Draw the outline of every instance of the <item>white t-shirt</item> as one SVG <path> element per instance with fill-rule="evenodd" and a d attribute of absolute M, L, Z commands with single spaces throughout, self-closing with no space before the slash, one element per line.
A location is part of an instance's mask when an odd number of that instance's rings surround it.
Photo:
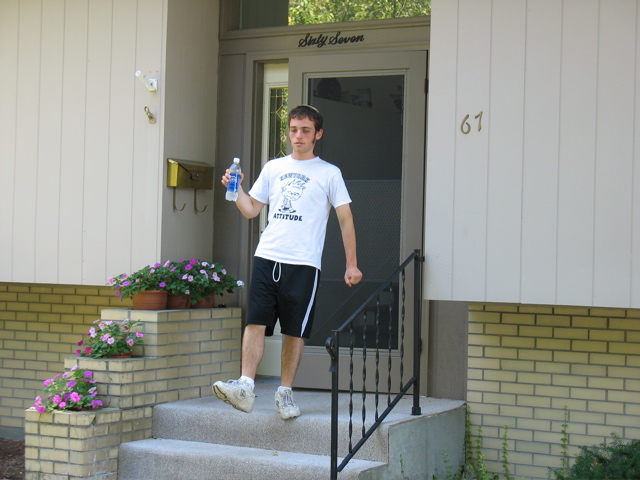
<path fill-rule="evenodd" d="M 351 202 L 350 198 L 339 168 L 317 157 L 307 160 L 295 160 L 290 155 L 267 162 L 248 194 L 255 199 L 269 205 L 268 224 L 261 236 L 255 255 L 271 260 L 284 263 L 307 265 L 320 269 L 327 224 L 331 206 L 335 208 Z"/>

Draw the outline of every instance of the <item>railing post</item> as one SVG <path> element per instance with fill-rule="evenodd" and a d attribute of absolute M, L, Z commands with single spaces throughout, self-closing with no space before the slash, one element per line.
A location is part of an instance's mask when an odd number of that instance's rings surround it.
<path fill-rule="evenodd" d="M 414 336 L 413 359 L 413 373 L 415 380 L 413 387 L 413 400 L 412 415 L 421 415 L 420 398 L 420 370 L 421 348 L 422 344 L 421 339 L 421 318 L 422 296 L 422 276 L 424 258 L 420 250 L 415 250 L 414 265 Z"/>
<path fill-rule="evenodd" d="M 339 380 L 338 376 L 339 370 L 339 330 L 332 330 L 332 336 L 326 341 L 326 347 L 331 358 L 331 364 L 330 369 L 332 381 L 331 416 L 331 432 L 330 463 L 330 480 L 337 480 L 338 474 L 338 390 Z"/>

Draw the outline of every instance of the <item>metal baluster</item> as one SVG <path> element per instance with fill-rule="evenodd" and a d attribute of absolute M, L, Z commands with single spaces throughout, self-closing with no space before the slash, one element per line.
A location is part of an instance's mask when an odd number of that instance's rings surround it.
<path fill-rule="evenodd" d="M 362 386 L 362 437 L 364 437 L 366 433 L 365 423 L 366 417 L 366 397 L 367 393 L 366 384 L 366 362 L 367 354 L 366 341 L 367 319 L 367 314 L 366 309 L 363 313 L 363 325 L 362 338 L 363 346 L 362 355 L 363 359 L 362 376 L 363 383 Z"/>
<path fill-rule="evenodd" d="M 379 417 L 378 409 L 379 401 L 379 362 L 380 356 L 379 345 L 380 333 L 379 335 L 380 312 L 380 296 L 378 295 L 376 299 L 375 327 L 375 394 L 374 398 L 375 404 L 375 420 L 377 421 Z"/>
<path fill-rule="evenodd" d="M 401 283 L 402 287 L 401 302 L 401 318 L 400 341 L 400 381 L 399 385 L 401 391 L 403 387 L 404 361 L 404 345 L 405 323 L 405 282 L 405 270 L 403 267 L 401 274 Z"/>
<path fill-rule="evenodd" d="M 354 349 L 354 332 L 353 323 L 351 323 L 349 327 L 350 339 L 350 378 L 349 401 L 349 417 L 348 432 L 349 436 L 348 451 L 351 452 L 353 447 L 352 439 L 353 429 L 353 396 L 354 390 L 353 377 L 354 367 L 353 363 Z"/>

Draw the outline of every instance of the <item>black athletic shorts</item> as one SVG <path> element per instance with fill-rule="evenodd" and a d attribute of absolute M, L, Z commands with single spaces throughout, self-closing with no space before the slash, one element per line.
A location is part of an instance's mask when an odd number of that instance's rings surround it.
<path fill-rule="evenodd" d="M 277 262 L 254 256 L 254 261 L 248 303 L 247 324 L 266 325 L 266 336 L 272 336 L 276 322 L 280 320 L 281 333 L 294 337 L 309 338 L 314 315 L 316 294 L 320 278 L 320 271 L 314 267 L 306 265 L 296 265 Z"/>

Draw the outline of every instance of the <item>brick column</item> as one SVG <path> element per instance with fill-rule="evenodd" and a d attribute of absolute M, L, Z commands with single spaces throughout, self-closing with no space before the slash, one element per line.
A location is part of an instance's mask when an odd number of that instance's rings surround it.
<path fill-rule="evenodd" d="M 142 322 L 140 329 L 144 334 L 144 345 L 134 349 L 134 356 L 130 359 L 99 359 L 72 357 L 65 359 L 64 368 L 69 369 L 76 365 L 93 372 L 98 386 L 98 392 L 106 408 L 82 412 L 55 412 L 40 414 L 30 407 L 25 413 L 25 438 L 26 480 L 69 480 L 74 479 L 117 480 L 117 463 L 119 444 L 126 442 L 150 438 L 152 433 L 152 407 L 157 404 L 212 395 L 210 385 L 218 379 L 238 378 L 240 372 L 241 322 L 240 309 L 203 309 L 164 311 L 102 310 L 102 320 L 122 320 L 128 318 Z"/>

